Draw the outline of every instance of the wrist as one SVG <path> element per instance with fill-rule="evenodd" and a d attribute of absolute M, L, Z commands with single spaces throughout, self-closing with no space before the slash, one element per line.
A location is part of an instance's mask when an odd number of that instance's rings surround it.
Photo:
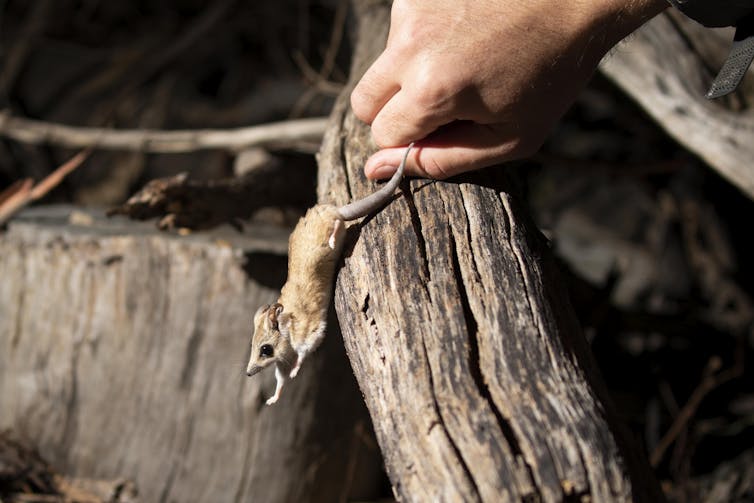
<path fill-rule="evenodd" d="M 629 35 L 647 21 L 660 13 L 669 6 L 667 0 L 581 0 L 572 4 L 574 8 L 571 20 L 571 33 L 578 34 L 574 39 L 582 48 L 584 59 L 595 64 L 611 49 L 624 38 Z"/>

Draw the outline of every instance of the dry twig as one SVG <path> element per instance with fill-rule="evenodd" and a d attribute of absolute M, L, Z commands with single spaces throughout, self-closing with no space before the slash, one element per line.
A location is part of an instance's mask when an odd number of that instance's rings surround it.
<path fill-rule="evenodd" d="M 115 130 L 103 128 L 77 127 L 10 116 L 7 111 L 1 111 L 0 116 L 0 135 L 25 143 L 38 144 L 48 144 L 68 148 L 84 148 L 88 147 L 104 150 L 113 150 L 136 151 L 150 153 L 183 153 L 209 149 L 217 149 L 239 151 L 253 146 L 276 147 L 289 147 L 315 142 L 319 144 L 326 128 L 327 118 L 314 118 L 300 119 L 226 130 L 217 129 L 172 131 L 146 129 L 126 130 Z"/>
<path fill-rule="evenodd" d="M 2 225 L 17 212 L 33 201 L 40 199 L 55 187 L 70 173 L 81 165 L 91 153 L 91 148 L 80 152 L 60 166 L 54 171 L 37 184 L 33 186 L 33 182 L 30 178 L 17 182 L 0 194 L 0 225 Z"/>
<path fill-rule="evenodd" d="M 687 402 L 677 415 L 671 426 L 655 447 L 650 456 L 650 462 L 653 467 L 657 467 L 666 451 L 684 429 L 687 424 L 691 421 L 699 406 L 708 393 L 725 383 L 740 376 L 743 370 L 739 361 L 731 368 L 718 372 L 722 364 L 718 357 L 713 357 L 709 361 L 705 369 L 702 380 L 693 392 Z"/>

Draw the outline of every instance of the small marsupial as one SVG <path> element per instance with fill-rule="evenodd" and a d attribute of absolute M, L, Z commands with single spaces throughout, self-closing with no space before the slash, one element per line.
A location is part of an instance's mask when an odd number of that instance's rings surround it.
<path fill-rule="evenodd" d="M 252 376 L 271 364 L 275 364 L 276 388 L 273 396 L 266 401 L 269 406 L 277 401 L 286 382 L 297 375 L 306 356 L 318 347 L 325 335 L 327 313 L 331 298 L 335 271 L 345 240 L 345 222 L 360 218 L 376 211 L 386 204 L 393 195 L 402 178 L 406 160 L 414 143 L 408 147 L 396 172 L 384 186 L 369 196 L 339 208 L 328 204 L 314 205 L 300 220 L 289 238 L 288 276 L 276 303 L 260 307 L 254 315 L 254 332 L 251 343 L 251 352 L 246 375 Z"/>

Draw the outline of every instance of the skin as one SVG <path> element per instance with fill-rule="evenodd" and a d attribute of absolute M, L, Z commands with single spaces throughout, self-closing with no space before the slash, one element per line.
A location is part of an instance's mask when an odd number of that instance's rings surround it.
<path fill-rule="evenodd" d="M 386 48 L 358 83 L 351 95 L 352 108 L 357 117 L 370 125 L 374 140 L 382 149 L 368 160 L 364 169 L 368 178 L 383 178 L 391 175 L 403 152 L 402 146 L 417 140 L 419 147 L 405 165 L 407 173 L 429 178 L 442 179 L 464 172 L 531 155 L 538 150 L 550 130 L 571 104 L 594 72 L 601 58 L 619 41 L 667 7 L 665 0 L 484 0 L 395 0 L 391 11 L 391 25 Z"/>

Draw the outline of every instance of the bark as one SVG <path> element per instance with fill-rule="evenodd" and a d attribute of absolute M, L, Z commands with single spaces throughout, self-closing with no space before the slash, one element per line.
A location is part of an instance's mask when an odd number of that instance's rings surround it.
<path fill-rule="evenodd" d="M 183 228 L 196 229 L 208 229 L 226 223 L 242 228 L 241 219 L 247 219 L 262 207 L 309 207 L 313 205 L 315 176 L 311 164 L 289 162 L 283 167 L 281 162 L 270 161 L 238 177 L 205 181 L 191 180 L 186 173 L 151 181 L 121 205 L 108 211 L 108 215 L 124 215 L 137 220 L 145 220 L 159 217 L 158 228 L 163 229 Z M 290 183 L 292 179 L 299 182 L 294 186 Z"/>
<path fill-rule="evenodd" d="M 559 281 L 546 242 L 527 218 L 502 170 L 488 170 L 465 179 L 446 182 L 415 180 L 404 183 L 402 193 L 383 210 L 352 230 L 336 287 L 335 303 L 347 352 L 370 412 L 396 497 L 403 501 L 559 501 L 572 498 L 595 501 L 649 501 L 661 498 L 644 458 L 635 454 L 623 438 Z M 320 156 L 320 199 L 341 204 L 375 190 L 364 178 L 361 167 L 372 148 L 368 129 L 351 116 L 347 89 L 336 105 Z M 357 3 L 358 34 L 352 76 L 357 79 L 384 46 L 389 13 L 386 5 Z"/>
<path fill-rule="evenodd" d="M 715 170 L 748 196 L 754 199 L 754 144 L 751 140 L 754 129 L 754 110 L 748 105 L 754 98 L 754 70 L 750 69 L 739 90 L 727 98 L 710 101 L 704 95 L 726 56 L 733 36 L 732 29 L 717 30 L 705 29 L 672 10 L 652 20 L 630 37 L 602 62 L 601 70 L 631 97 L 662 127 L 683 146 L 704 160 Z"/>
<path fill-rule="evenodd" d="M 0 429 L 11 428 L 34 442 L 43 456 L 62 472 L 73 476 L 131 479 L 138 485 L 141 501 L 341 501 L 346 497 L 373 497 L 379 473 L 379 453 L 367 444 L 371 428 L 337 336 L 329 338 L 323 350 L 314 355 L 274 408 L 263 405 L 275 386 L 271 370 L 250 380 L 244 375 L 253 313 L 260 304 L 273 301 L 285 277 L 287 233 L 256 227 L 247 238 L 221 233 L 183 237 L 157 233 L 151 224 L 96 219 L 86 226 L 68 224 L 67 213 L 41 209 L 13 222 L 0 239 Z"/>

